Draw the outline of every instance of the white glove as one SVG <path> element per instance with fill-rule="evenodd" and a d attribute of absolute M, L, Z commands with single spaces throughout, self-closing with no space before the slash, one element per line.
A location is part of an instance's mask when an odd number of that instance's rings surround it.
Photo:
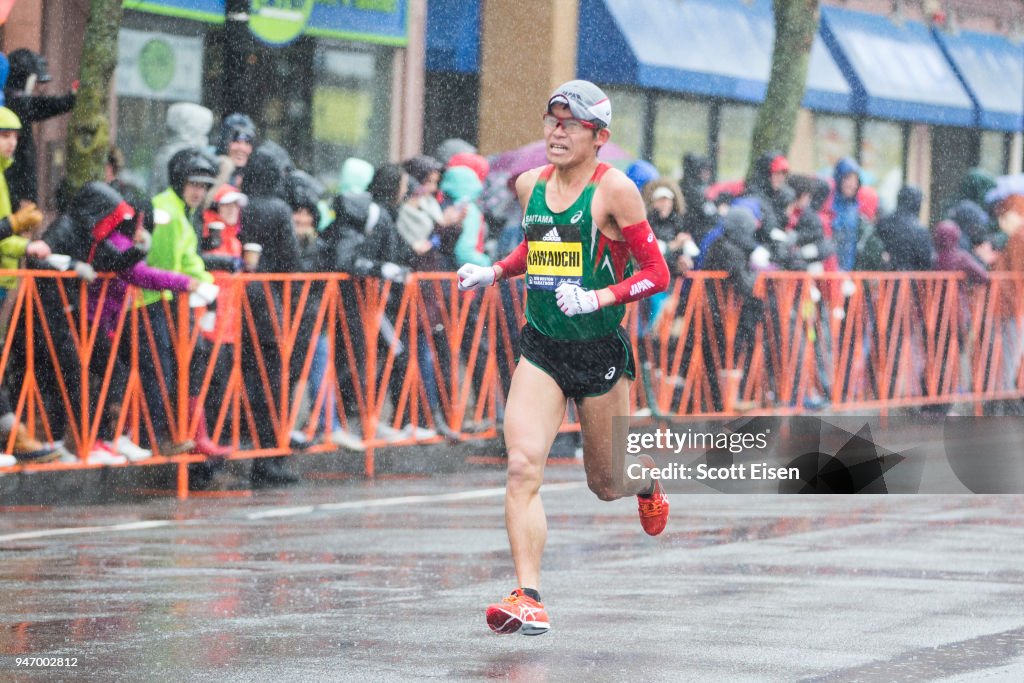
<path fill-rule="evenodd" d="M 809 296 L 812 302 L 816 303 L 820 302 L 822 296 L 821 292 L 817 287 L 812 285 L 809 291 Z"/>
<path fill-rule="evenodd" d="M 78 277 L 86 282 L 91 283 L 95 281 L 97 277 L 97 274 L 95 270 L 89 263 L 83 262 L 76 262 L 73 268 Z"/>
<path fill-rule="evenodd" d="M 810 275 L 818 276 L 824 274 L 824 267 L 822 262 L 818 261 L 813 262 L 808 264 L 806 270 Z"/>
<path fill-rule="evenodd" d="M 685 255 L 691 258 L 694 258 L 700 255 L 701 251 L 697 244 L 691 239 L 684 242 L 683 247 L 683 251 Z"/>
<path fill-rule="evenodd" d="M 459 280 L 458 285 L 459 291 L 470 291 L 489 286 L 494 282 L 496 273 L 493 267 L 485 267 L 467 263 L 460 267 L 457 273 Z"/>
<path fill-rule="evenodd" d="M 194 308 L 197 307 L 207 306 L 213 303 L 216 299 L 219 293 L 219 287 L 211 283 L 201 282 L 196 290 L 189 295 L 189 305 Z"/>
<path fill-rule="evenodd" d="M 600 306 L 595 291 L 587 290 L 569 282 L 563 282 L 556 290 L 556 300 L 559 307 L 568 317 L 595 312 Z"/>
<path fill-rule="evenodd" d="M 803 258 L 809 260 L 818 258 L 819 251 L 816 245 L 812 243 L 804 245 L 800 249 L 800 253 Z"/>
<path fill-rule="evenodd" d="M 772 240 L 780 242 L 785 242 L 789 240 L 789 235 L 784 231 L 778 228 L 774 228 L 776 229 L 772 229 L 769 235 Z"/>
<path fill-rule="evenodd" d="M 146 230 L 141 228 L 136 231 L 134 238 L 134 246 L 144 253 L 148 253 L 152 245 L 152 235 Z"/>
<path fill-rule="evenodd" d="M 841 287 L 841 292 L 844 297 L 848 298 L 857 292 L 857 287 L 853 280 L 848 278 L 842 282 Z"/>
<path fill-rule="evenodd" d="M 392 262 L 386 262 L 381 265 L 380 270 L 381 277 L 389 281 L 401 283 L 405 281 L 407 273 L 406 269 Z"/>
<path fill-rule="evenodd" d="M 72 260 L 70 256 L 59 254 L 52 254 L 44 260 L 53 268 L 59 271 L 65 271 L 70 268 Z"/>
<path fill-rule="evenodd" d="M 751 267 L 760 270 L 767 269 L 770 265 L 770 254 L 766 248 L 759 246 L 754 249 L 750 255 L 749 260 Z"/>

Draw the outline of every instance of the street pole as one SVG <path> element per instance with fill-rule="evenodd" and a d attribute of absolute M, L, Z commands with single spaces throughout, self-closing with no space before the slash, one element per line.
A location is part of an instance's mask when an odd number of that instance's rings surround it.
<path fill-rule="evenodd" d="M 225 0 L 225 29 L 223 51 L 223 115 L 239 112 L 252 115 L 248 90 L 251 85 L 249 77 L 250 69 L 250 60 L 255 58 L 252 49 L 252 39 L 249 32 L 248 24 L 250 8 L 250 0 Z"/>

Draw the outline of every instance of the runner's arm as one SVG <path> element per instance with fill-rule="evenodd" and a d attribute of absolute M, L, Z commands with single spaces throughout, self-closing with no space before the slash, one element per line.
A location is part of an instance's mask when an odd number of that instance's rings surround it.
<path fill-rule="evenodd" d="M 606 179 L 601 185 L 607 214 L 617 226 L 622 226 L 618 231 L 628 247 L 639 268 L 632 276 L 621 282 L 598 291 L 597 295 L 600 306 L 625 304 L 665 290 L 668 286 L 670 277 L 668 267 L 647 218 L 643 200 L 632 181 L 622 173 L 612 169 L 606 175 Z"/>

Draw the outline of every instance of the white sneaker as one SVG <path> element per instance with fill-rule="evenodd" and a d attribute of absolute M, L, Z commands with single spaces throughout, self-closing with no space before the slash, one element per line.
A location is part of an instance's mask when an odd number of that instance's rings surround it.
<path fill-rule="evenodd" d="M 12 455 L 0 453 L 0 468 L 16 466 L 18 460 Z"/>
<path fill-rule="evenodd" d="M 403 428 L 402 433 L 405 438 L 412 438 L 415 440 L 419 441 L 431 439 L 437 436 L 437 431 L 428 428 L 416 426 L 415 427 L 410 423 Z"/>
<path fill-rule="evenodd" d="M 377 438 L 381 439 L 387 442 L 396 442 L 408 438 L 408 434 L 403 430 L 395 429 L 388 424 L 384 423 L 378 423 L 376 431 Z"/>
<path fill-rule="evenodd" d="M 339 427 L 330 433 L 330 440 L 333 444 L 349 450 L 360 452 L 365 451 L 365 446 L 360 438 L 354 434 Z"/>
<path fill-rule="evenodd" d="M 129 462 L 138 462 L 152 457 L 152 451 L 144 448 L 135 443 L 126 435 L 122 435 L 116 441 L 108 445 L 112 446 L 116 453 L 125 457 Z"/>
<path fill-rule="evenodd" d="M 54 443 L 55 448 L 59 454 L 58 462 L 65 464 L 74 464 L 79 462 L 79 458 L 65 447 L 63 440 L 59 440 Z"/>
<path fill-rule="evenodd" d="M 108 442 L 100 441 L 95 444 L 85 460 L 86 464 L 95 465 L 118 465 L 127 463 L 127 459 L 123 456 L 117 454 L 112 444 Z"/>

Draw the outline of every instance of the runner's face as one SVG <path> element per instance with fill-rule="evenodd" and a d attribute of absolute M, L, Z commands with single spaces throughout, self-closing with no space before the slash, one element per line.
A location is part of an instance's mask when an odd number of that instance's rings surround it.
<path fill-rule="evenodd" d="M 597 146 L 596 142 L 607 139 L 607 132 L 594 130 L 581 127 L 574 131 L 567 131 L 565 126 L 559 125 L 552 127 L 545 125 L 544 129 L 547 157 L 550 163 L 560 166 L 572 165 L 585 160 L 596 154 Z M 550 113 L 556 117 L 562 119 L 573 118 L 569 107 L 563 104 L 557 103 L 550 108 Z"/>

